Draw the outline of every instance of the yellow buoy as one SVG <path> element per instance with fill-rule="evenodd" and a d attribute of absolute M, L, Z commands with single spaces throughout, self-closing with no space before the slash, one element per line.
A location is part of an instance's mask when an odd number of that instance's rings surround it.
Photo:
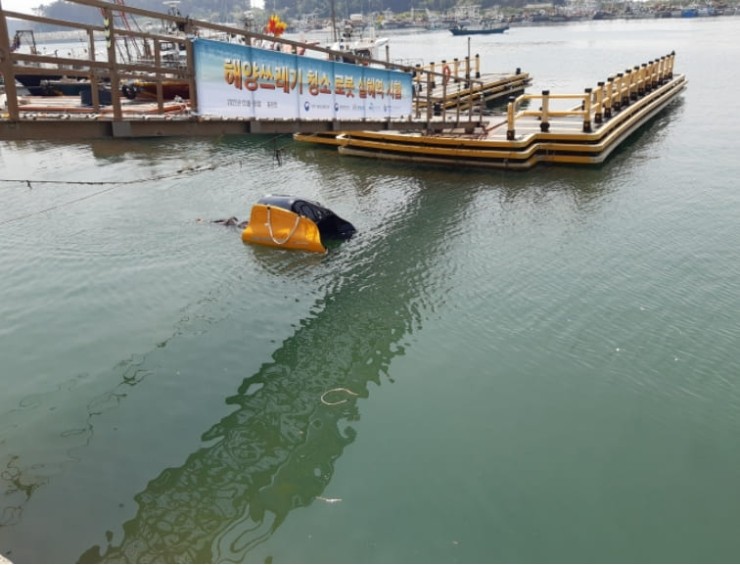
<path fill-rule="evenodd" d="M 340 218 L 331 211 L 314 202 L 287 196 L 279 196 L 267 195 L 253 206 L 247 226 L 242 233 L 242 240 L 246 243 L 251 243 L 280 248 L 325 253 L 326 248 L 321 238 L 347 239 L 355 233 L 355 228 L 348 222 Z"/>

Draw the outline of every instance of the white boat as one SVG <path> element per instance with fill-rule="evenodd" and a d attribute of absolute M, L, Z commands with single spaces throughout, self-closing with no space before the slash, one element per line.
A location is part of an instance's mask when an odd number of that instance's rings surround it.
<path fill-rule="evenodd" d="M 384 56 L 381 48 L 388 44 L 388 38 L 380 37 L 375 37 L 375 29 L 371 26 L 369 35 L 365 37 L 362 33 L 358 33 L 349 21 L 341 32 L 339 40 L 329 45 L 329 49 L 336 51 L 353 55 L 353 57 L 348 57 L 345 62 L 356 62 L 354 58 L 381 60 Z"/>

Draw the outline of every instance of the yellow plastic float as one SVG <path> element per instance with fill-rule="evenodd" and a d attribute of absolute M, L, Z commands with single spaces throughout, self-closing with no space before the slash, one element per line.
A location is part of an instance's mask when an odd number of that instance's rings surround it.
<path fill-rule="evenodd" d="M 327 251 L 325 244 L 326 240 L 340 240 L 349 239 L 356 231 L 353 225 L 326 208 L 315 202 L 290 196 L 274 195 L 267 195 L 253 205 L 247 226 L 242 233 L 242 242 L 280 248 L 322 253 Z"/>

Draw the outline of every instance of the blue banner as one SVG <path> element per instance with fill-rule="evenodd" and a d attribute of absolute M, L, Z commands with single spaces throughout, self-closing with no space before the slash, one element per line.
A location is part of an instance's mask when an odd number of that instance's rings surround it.
<path fill-rule="evenodd" d="M 307 55 L 297 55 L 254 47 L 195 38 L 193 45 L 198 111 L 199 115 L 264 119 L 309 120 L 383 120 L 408 118 L 412 111 L 412 78 L 410 74 L 367 66 L 335 62 Z"/>

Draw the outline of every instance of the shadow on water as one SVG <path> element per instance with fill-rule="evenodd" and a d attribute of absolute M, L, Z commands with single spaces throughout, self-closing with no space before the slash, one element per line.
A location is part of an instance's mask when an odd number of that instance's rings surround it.
<path fill-rule="evenodd" d="M 201 435 L 205 446 L 192 453 L 180 467 L 166 469 L 134 497 L 139 507 L 134 518 L 124 523 L 121 544 L 90 548 L 79 557 L 80 562 L 204 562 L 243 561 L 254 548 L 272 535 L 294 509 L 308 506 L 321 495 L 332 477 L 335 462 L 356 436 L 350 424 L 359 418 L 359 399 L 369 398 L 369 383 L 379 384 L 394 357 L 403 353 L 407 336 L 421 327 L 425 313 L 434 307 L 434 290 L 428 276 L 439 257 L 444 237 L 473 200 L 474 191 L 456 192 L 421 185 L 415 200 L 385 233 L 363 248 L 341 275 L 341 281 L 316 302 L 312 316 L 301 321 L 297 330 L 272 354 L 272 359 L 244 381 L 225 403 L 235 409 Z"/>

